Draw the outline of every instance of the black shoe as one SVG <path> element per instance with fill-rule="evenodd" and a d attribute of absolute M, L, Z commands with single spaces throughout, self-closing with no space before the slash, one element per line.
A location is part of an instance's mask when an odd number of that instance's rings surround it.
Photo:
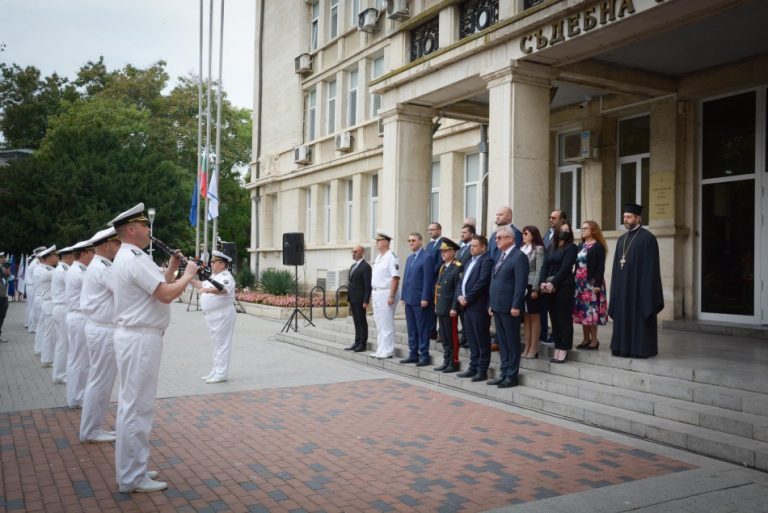
<path fill-rule="evenodd" d="M 444 363 L 441 366 L 433 368 L 434 371 L 441 372 L 448 368 L 448 365 Z"/>
<path fill-rule="evenodd" d="M 457 374 L 457 377 L 462 378 L 472 378 L 476 376 L 476 371 L 469 370 L 465 371 L 465 372 Z"/>
<path fill-rule="evenodd" d="M 459 366 L 457 365 L 449 365 L 441 372 L 446 373 L 454 373 L 459 371 Z"/>
<path fill-rule="evenodd" d="M 500 388 L 509 388 L 518 386 L 518 381 L 516 377 L 514 378 L 507 378 L 497 385 L 499 389 Z"/>
<path fill-rule="evenodd" d="M 469 348 L 469 344 L 466 342 L 461 342 L 459 345 L 459 347 L 464 348 Z"/>
<path fill-rule="evenodd" d="M 363 344 L 353 349 L 353 352 L 365 352 L 367 349 L 367 344 Z"/>
<path fill-rule="evenodd" d="M 473 378 L 472 376 L 471 382 L 479 382 L 484 381 L 488 379 L 488 377 L 487 373 L 483 373 L 479 374 L 476 374 Z"/>
<path fill-rule="evenodd" d="M 431 331 L 429 335 L 429 338 L 432 340 L 436 340 L 438 337 L 438 332 L 436 331 Z"/>
<path fill-rule="evenodd" d="M 416 367 L 424 367 L 430 365 L 430 361 L 428 360 L 422 360 L 417 363 L 416 362 Z"/>
<path fill-rule="evenodd" d="M 399 363 L 403 364 L 418 363 L 418 360 L 409 358 L 407 358 L 399 361 Z"/>
<path fill-rule="evenodd" d="M 359 346 L 359 344 L 354 344 L 351 346 L 343 349 L 346 351 L 356 351 Z"/>
<path fill-rule="evenodd" d="M 583 340 L 582 343 L 579 344 L 575 347 L 578 349 L 582 349 L 589 346 L 590 342 L 591 341 L 585 340 Z"/>
<path fill-rule="evenodd" d="M 567 358 L 564 358 L 560 360 L 553 358 L 552 357 L 549 361 L 552 363 L 558 364 L 562 364 L 566 363 Z"/>
<path fill-rule="evenodd" d="M 488 385 L 498 385 L 504 381 L 504 377 L 500 376 L 496 378 L 487 382 Z"/>

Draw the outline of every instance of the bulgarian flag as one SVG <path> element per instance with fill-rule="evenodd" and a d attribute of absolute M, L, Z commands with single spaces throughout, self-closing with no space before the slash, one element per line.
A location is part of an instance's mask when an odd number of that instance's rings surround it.
<path fill-rule="evenodd" d="M 207 195 L 207 190 L 208 176 L 207 169 L 208 155 L 205 155 L 205 157 L 202 161 L 199 167 L 198 178 L 198 182 L 200 189 L 200 195 L 205 198 Z"/>

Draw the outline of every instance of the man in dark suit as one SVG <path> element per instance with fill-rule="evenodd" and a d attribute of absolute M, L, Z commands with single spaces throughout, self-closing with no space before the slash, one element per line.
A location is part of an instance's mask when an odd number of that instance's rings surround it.
<path fill-rule="evenodd" d="M 429 224 L 428 229 L 427 229 L 430 239 L 426 246 L 427 253 L 431 256 L 433 264 L 433 277 L 436 278 L 442 263 L 441 251 L 440 250 L 442 243 L 442 225 L 438 222 L 434 221 Z M 438 338 L 438 334 L 436 328 L 436 317 L 433 310 L 431 310 L 430 317 L 430 338 L 434 340 Z"/>
<path fill-rule="evenodd" d="M 550 228 L 543 235 L 543 239 L 545 252 L 551 251 L 555 242 L 553 239 L 555 224 L 561 220 L 567 220 L 566 212 L 560 209 L 554 209 L 549 216 L 549 222 Z M 540 318 L 541 324 L 540 341 L 547 343 L 554 343 L 553 339 L 548 334 L 548 318 L 549 302 L 551 298 L 544 297 L 540 303 Z M 550 296 L 552 294 L 544 294 L 544 296 Z"/>
<path fill-rule="evenodd" d="M 470 244 L 472 239 L 476 234 L 475 226 L 471 224 L 463 224 L 461 231 L 461 239 L 459 244 L 459 248 L 456 254 L 456 260 L 460 262 L 466 270 L 466 264 L 472 257 L 470 249 Z M 469 347 L 465 332 L 463 311 L 460 310 L 459 319 L 461 328 L 460 333 L 460 347 L 467 348 Z"/>
<path fill-rule="evenodd" d="M 456 298 L 456 292 L 460 285 L 462 276 L 462 264 L 455 259 L 456 252 L 460 246 L 448 238 L 443 237 L 441 248 L 443 263 L 440 269 L 435 288 L 435 311 L 438 321 L 440 336 L 443 345 L 444 353 L 443 364 L 433 370 L 446 373 L 458 372 L 459 368 L 458 313 L 454 305 Z"/>
<path fill-rule="evenodd" d="M 462 282 L 458 289 L 456 303 L 461 307 L 463 332 L 466 336 L 470 351 L 470 360 L 468 369 L 463 373 L 457 375 L 462 378 L 470 378 L 474 382 L 487 380 L 487 372 L 490 362 L 490 318 L 488 314 L 489 298 L 489 288 L 494 262 L 487 252 L 487 241 L 484 236 L 475 235 L 470 244 L 471 258 L 464 268 L 464 274 Z"/>
<path fill-rule="evenodd" d="M 496 239 L 499 255 L 492 270 L 489 294 L 490 304 L 488 313 L 494 317 L 501 360 L 499 377 L 487 383 L 491 385 L 496 385 L 500 388 L 517 387 L 521 351 L 520 342 L 520 332 L 525 293 L 528 279 L 529 264 L 527 256 L 514 244 L 514 235 L 511 227 L 505 226 L 496 230 Z"/>
<path fill-rule="evenodd" d="M 349 351 L 360 352 L 367 351 L 368 329 L 366 312 L 371 296 L 371 283 L 372 271 L 371 266 L 364 260 L 364 248 L 358 245 L 352 250 L 352 255 L 355 262 L 350 269 L 348 281 L 348 299 L 355 327 L 355 341 L 353 345 L 344 349 Z"/>
<path fill-rule="evenodd" d="M 423 241 L 421 234 L 414 232 L 408 236 L 408 244 L 413 253 L 406 260 L 401 296 L 401 300 L 404 304 L 407 324 L 409 352 L 408 357 L 400 361 L 401 364 L 414 363 L 418 366 L 425 366 L 430 363 L 429 348 L 429 341 L 430 323 L 432 316 L 434 285 L 434 276 L 431 255 L 422 247 Z"/>
<path fill-rule="evenodd" d="M 488 241 L 488 251 L 491 257 L 495 260 L 497 260 L 500 252 L 496 242 L 496 234 L 499 228 L 504 227 L 509 227 L 512 231 L 514 235 L 514 243 L 517 248 L 522 248 L 522 232 L 512 224 L 513 213 L 512 210 L 509 206 L 504 206 L 499 208 L 496 214 L 496 220 L 497 230 L 490 235 Z"/>

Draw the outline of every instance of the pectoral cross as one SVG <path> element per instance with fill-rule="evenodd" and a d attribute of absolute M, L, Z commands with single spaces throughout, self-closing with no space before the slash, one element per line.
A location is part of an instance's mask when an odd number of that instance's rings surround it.
<path fill-rule="evenodd" d="M 623 269 L 626 262 L 625 258 L 623 255 L 622 257 L 619 262 L 620 262 L 620 268 Z"/>

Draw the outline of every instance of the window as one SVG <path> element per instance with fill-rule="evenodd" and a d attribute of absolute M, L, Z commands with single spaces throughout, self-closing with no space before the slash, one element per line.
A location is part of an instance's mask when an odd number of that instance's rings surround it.
<path fill-rule="evenodd" d="M 308 91 L 306 98 L 306 140 L 311 141 L 315 139 L 316 115 L 316 105 L 317 101 L 316 94 L 316 90 L 314 89 Z"/>
<path fill-rule="evenodd" d="M 323 185 L 324 193 L 324 239 L 326 243 L 331 242 L 331 188 L 329 184 Z"/>
<path fill-rule="evenodd" d="M 349 72 L 348 85 L 347 125 L 350 126 L 357 124 L 357 113 L 358 79 L 358 72 L 356 69 Z"/>
<path fill-rule="evenodd" d="M 464 197 L 464 217 L 481 218 L 479 209 L 481 202 L 481 196 L 482 192 L 481 183 L 481 177 L 479 153 L 466 155 L 465 164 Z"/>
<path fill-rule="evenodd" d="M 573 224 L 572 226 L 580 226 L 581 198 L 581 174 L 582 169 L 579 164 L 566 161 L 565 154 L 566 136 L 572 135 L 574 132 L 558 134 L 557 146 L 558 156 L 555 207 L 565 211 Z"/>
<path fill-rule="evenodd" d="M 383 56 L 373 59 L 372 63 L 372 67 L 371 78 L 374 79 L 384 74 L 384 57 Z M 375 94 L 371 94 L 371 117 L 376 117 L 381 107 L 382 98 L 381 95 Z"/>
<path fill-rule="evenodd" d="M 378 196 L 378 174 L 371 175 L 370 184 L 370 216 L 369 214 L 370 224 L 371 238 L 374 238 L 377 228 L 377 218 Z"/>
<path fill-rule="evenodd" d="M 350 241 L 353 239 L 352 234 L 352 226 L 353 204 L 353 181 L 349 179 L 346 183 L 345 212 L 345 228 L 346 240 Z"/>
<path fill-rule="evenodd" d="M 338 34 L 338 28 L 339 0 L 331 0 L 330 5 L 330 39 L 335 38 Z"/>
<path fill-rule="evenodd" d="M 470 0 L 463 3 L 460 8 L 459 27 L 460 38 L 463 38 L 485 29 L 491 25 L 499 21 L 499 0 Z"/>
<path fill-rule="evenodd" d="M 358 21 L 358 17 L 361 9 L 361 0 L 349 0 L 349 8 L 351 16 L 350 22 L 353 27 L 357 26 Z"/>
<path fill-rule="evenodd" d="M 439 219 L 439 205 L 440 177 L 440 161 L 436 161 L 432 163 L 431 172 L 431 183 L 430 206 L 429 204 L 430 212 L 430 221 Z"/>
<path fill-rule="evenodd" d="M 623 209 L 623 205 L 627 203 L 638 203 L 644 206 L 643 225 L 649 225 L 651 220 L 649 213 L 649 183 L 650 153 L 650 116 L 646 115 L 619 121 L 619 154 L 617 176 L 618 180 L 617 209 L 617 227 L 620 226 Z"/>
<path fill-rule="evenodd" d="M 310 46 L 310 50 L 315 50 L 318 48 L 319 26 L 319 18 L 320 12 L 319 5 L 319 1 L 314 1 L 311 6 L 311 27 Z"/>
<path fill-rule="evenodd" d="M 336 80 L 327 83 L 327 98 L 326 121 L 327 134 L 332 134 L 335 130 L 335 121 L 336 99 Z"/>
<path fill-rule="evenodd" d="M 311 239 L 311 234 L 312 212 L 312 193 L 310 188 L 307 188 L 305 194 L 305 229 L 304 227 L 305 235 L 305 239 L 308 243 Z"/>

